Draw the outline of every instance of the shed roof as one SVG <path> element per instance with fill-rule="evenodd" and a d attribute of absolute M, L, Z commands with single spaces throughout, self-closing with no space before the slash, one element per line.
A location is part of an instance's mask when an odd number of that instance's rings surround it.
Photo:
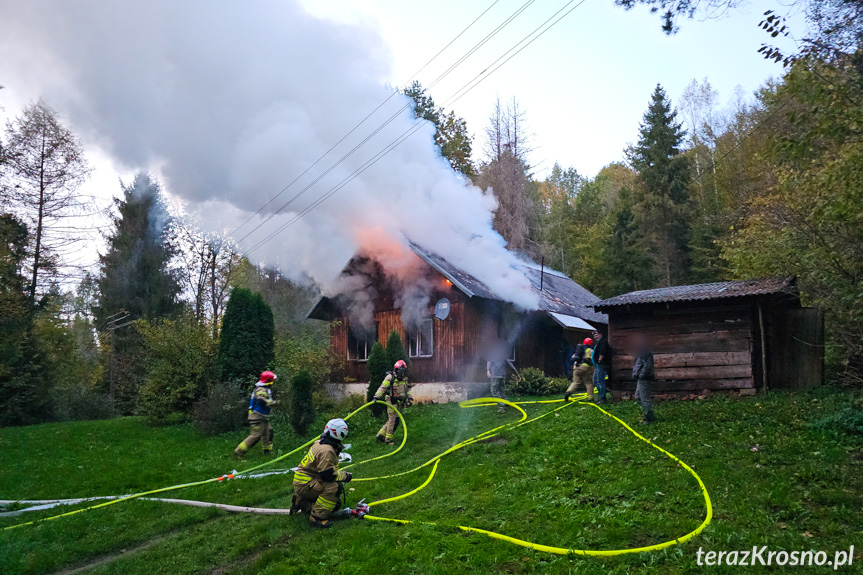
<path fill-rule="evenodd" d="M 687 285 L 630 292 L 597 302 L 592 306 L 598 310 L 605 310 L 617 306 L 677 302 L 713 300 L 740 297 L 765 296 L 783 294 L 797 294 L 796 278 L 792 276 L 773 277 L 739 281 L 731 281 L 703 284 Z"/>

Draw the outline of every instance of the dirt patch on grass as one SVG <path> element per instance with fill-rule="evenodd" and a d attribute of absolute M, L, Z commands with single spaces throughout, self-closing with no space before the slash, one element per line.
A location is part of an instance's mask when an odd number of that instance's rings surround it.
<path fill-rule="evenodd" d="M 477 443 L 488 444 L 497 444 L 504 445 L 509 443 L 509 440 L 503 437 L 493 437 L 484 439 L 477 442 Z"/>
<path fill-rule="evenodd" d="M 94 559 L 83 565 L 73 568 L 65 569 L 54 573 L 53 575 L 71 575 L 86 571 L 105 564 L 110 563 L 125 555 L 139 552 L 158 544 L 167 538 L 185 529 L 185 528 L 169 532 L 148 540 L 136 546 L 127 548 L 113 553 L 103 555 Z"/>
<path fill-rule="evenodd" d="M 209 575 L 227 575 L 242 568 L 253 564 L 265 553 L 270 549 L 269 545 L 266 549 L 258 550 L 247 555 L 236 559 L 232 561 L 227 565 L 218 567 L 211 571 Z M 292 537 L 291 535 L 283 535 L 270 545 L 276 547 L 280 546 L 289 542 Z"/>

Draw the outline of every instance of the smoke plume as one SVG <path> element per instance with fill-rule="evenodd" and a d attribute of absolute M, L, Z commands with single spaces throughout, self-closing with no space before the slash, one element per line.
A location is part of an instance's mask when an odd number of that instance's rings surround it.
<path fill-rule="evenodd" d="M 97 0 L 20 2 L 0 0 L 1 78 L 9 90 L 33 86 L 67 117 L 84 141 L 101 148 L 123 166 L 152 170 L 165 183 L 165 188 L 212 229 L 234 229 L 307 168 L 392 93 L 389 49 L 370 26 L 338 24 L 312 17 L 294 2 L 130 0 L 107 2 Z M 454 173 L 433 146 L 433 126 L 427 125 L 318 207 L 249 255 L 252 259 L 278 266 L 287 277 L 310 277 L 330 292 L 357 288 L 336 279 L 344 264 L 357 250 L 377 255 L 388 274 L 408 284 L 418 262 L 405 246 L 405 237 L 435 252 L 484 281 L 500 297 L 527 309 L 536 308 L 537 298 L 491 223 L 497 201 Z M 414 115 L 403 95 L 392 96 L 373 117 L 235 234 L 247 251 L 344 180 L 413 125 Z M 323 172 L 396 112 L 396 118 L 329 173 Z M 422 305 L 422 295 L 415 289 L 401 292 L 402 305 Z M 320 180 L 278 214 L 277 209 L 319 176 Z"/>

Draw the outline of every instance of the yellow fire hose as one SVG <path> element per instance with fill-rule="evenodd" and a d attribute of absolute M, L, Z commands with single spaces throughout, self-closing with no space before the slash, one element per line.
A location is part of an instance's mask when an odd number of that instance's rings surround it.
<path fill-rule="evenodd" d="M 274 464 L 312 445 L 317 439 L 317 437 L 291 451 L 272 460 L 235 474 L 230 474 L 199 481 L 165 487 L 158 489 L 128 495 L 72 511 L 31 521 L 4 527 L 3 531 L 65 517 L 88 511 L 105 507 L 119 503 L 152 495 L 215 482 L 220 482 L 226 479 L 231 479 L 236 475 L 245 474 Z M 397 409 L 393 408 L 400 419 L 404 430 L 403 440 L 397 449 L 391 452 L 375 458 L 377 460 L 394 455 L 402 449 L 407 441 L 407 429 L 403 416 Z M 347 420 L 374 403 L 370 402 L 353 411 L 343 419 Z"/>
<path fill-rule="evenodd" d="M 675 456 L 641 435 L 620 419 L 591 402 L 577 401 L 581 405 L 590 405 L 618 422 L 638 438 L 657 449 L 678 463 L 696 479 L 705 501 L 706 515 L 701 524 L 694 530 L 678 538 L 657 544 L 643 547 L 612 550 L 590 550 L 572 549 L 539 544 L 487 530 L 462 525 L 448 526 L 432 522 L 415 522 L 417 523 L 442 527 L 455 527 L 463 531 L 480 533 L 492 538 L 539 551 L 563 555 L 610 556 L 655 551 L 685 542 L 701 533 L 712 520 L 713 511 L 709 494 L 702 480 L 692 468 Z M 429 484 L 436 471 L 440 456 L 430 461 L 435 461 L 435 465 L 426 481 L 416 489 L 402 495 L 370 503 L 369 507 L 406 498 L 416 493 Z M 492 405 L 502 402 L 517 407 L 506 400 L 483 398 L 470 405 L 461 405 L 465 407 L 474 407 Z M 494 437 L 487 432 L 454 446 L 448 452 L 464 447 L 482 439 Z M 415 523 L 412 521 L 369 515 L 365 515 L 365 519 L 403 524 Z M 521 420 L 514 425 L 508 424 L 517 427 L 549 415 L 575 402 L 573 401 L 530 420 Z M 427 465 L 427 463 L 405 473 L 409 473 Z M 556 401 L 543 401 L 534 403 L 552 403 Z"/>
<path fill-rule="evenodd" d="M 583 402 L 587 394 L 579 394 L 574 401 L 548 400 L 521 402 L 511 402 L 497 398 L 483 398 L 465 401 L 459 404 L 463 408 L 491 406 L 503 403 L 517 409 L 521 414 L 520 419 L 494 428 L 462 441 L 422 464 L 410 470 L 384 476 L 353 479 L 358 482 L 379 480 L 406 475 L 433 464 L 432 469 L 427 479 L 418 487 L 404 494 L 368 503 L 370 507 L 405 499 L 417 493 L 428 485 L 434 477 L 441 459 L 452 452 L 496 436 L 504 429 L 513 429 L 548 416 L 570 405 L 590 405 L 618 422 L 638 438 L 663 453 L 689 472 L 697 481 L 705 501 L 706 515 L 701 524 L 694 530 L 678 538 L 657 544 L 643 547 L 613 550 L 581 550 L 539 544 L 487 530 L 461 525 L 448 526 L 432 522 L 415 522 L 440 527 L 454 527 L 467 532 L 474 532 L 534 550 L 564 555 L 610 556 L 659 550 L 687 541 L 702 532 L 712 520 L 712 505 L 706 486 L 692 468 L 675 456 L 641 435 L 620 419 L 591 402 Z M 234 473 L 201 481 L 172 486 L 134 494 L 58 515 L 6 527 L 5 530 L 59 518 L 149 495 L 233 478 Z M 520 405 L 529 404 L 548 404 L 561 402 L 561 406 L 530 419 Z M 404 429 L 403 440 L 397 449 L 387 454 L 347 466 L 343 469 L 396 455 L 404 446 L 407 439 L 407 428 L 404 418 L 397 408 L 388 405 L 398 415 Z M 275 459 L 241 472 L 245 474 L 273 464 L 311 445 L 314 439 Z M 272 513 L 285 511 L 217 505 L 227 510 L 260 513 Z M 368 520 L 408 524 L 414 521 L 368 515 L 364 515 Z M 172 503 L 212 505 L 205 502 L 193 502 L 182 500 L 161 500 Z M 373 404 L 367 403 L 344 418 L 346 420 Z"/>

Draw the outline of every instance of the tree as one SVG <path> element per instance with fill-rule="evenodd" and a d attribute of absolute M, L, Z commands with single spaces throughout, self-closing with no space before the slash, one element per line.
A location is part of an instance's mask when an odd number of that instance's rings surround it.
<path fill-rule="evenodd" d="M 162 199 L 159 184 L 146 173 L 138 173 L 130 184 L 122 184 L 123 198 L 115 200 L 117 213 L 113 218 L 113 231 L 108 238 L 108 250 L 100 259 L 100 273 L 97 281 L 99 296 L 94 310 L 98 328 L 103 331 L 103 342 L 111 352 L 107 355 L 106 386 L 119 411 L 130 414 L 135 408 L 138 391 L 144 381 L 143 349 L 139 333 L 129 326 L 138 319 L 154 320 L 173 316 L 183 308 L 178 299 L 180 287 L 169 265 L 175 253 L 167 239 L 171 221 Z"/>
<path fill-rule="evenodd" d="M 26 226 L 11 214 L 1 214 L 0 219 L 0 426 L 17 425 L 31 421 L 37 414 L 33 412 L 41 406 L 32 404 L 38 397 L 36 382 L 28 377 L 29 372 L 26 368 L 29 335 L 32 324 L 32 311 L 26 292 L 26 280 L 22 274 L 29 236 Z"/>
<path fill-rule="evenodd" d="M 113 217 L 114 231 L 108 238 L 108 251 L 100 259 L 100 274 L 98 281 L 99 300 L 95 310 L 97 319 L 100 324 L 121 310 L 130 314 L 130 320 L 159 318 L 171 315 L 181 308 L 178 299 L 180 287 L 176 277 L 168 267 L 175 251 L 168 241 L 171 219 L 163 201 L 159 184 L 146 173 L 138 173 L 130 184 L 122 186 L 124 198 L 116 200 L 117 215 Z"/>
<path fill-rule="evenodd" d="M 639 175 L 640 189 L 633 210 L 639 232 L 649 252 L 653 254 L 656 268 L 655 275 L 665 287 L 686 283 L 689 271 L 689 204 L 689 192 L 690 170 L 689 159 L 681 153 L 681 145 L 685 135 L 680 123 L 676 122 L 677 112 L 672 109 L 671 103 L 662 87 L 657 85 L 648 109 L 640 126 L 638 142 L 627 149 L 627 159 Z"/>
<path fill-rule="evenodd" d="M 206 395 L 214 382 L 216 344 L 210 336 L 208 327 L 197 320 L 192 313 L 184 313 L 176 319 L 164 319 L 151 322 L 144 319 L 136 321 L 135 328 L 141 335 L 145 353 L 146 381 L 140 390 L 140 402 L 143 413 L 154 420 L 163 420 L 172 414 L 179 413 L 185 416 L 191 415 L 194 404 Z"/>
<path fill-rule="evenodd" d="M 402 92 L 414 101 L 414 111 L 417 118 L 426 120 L 435 125 L 436 131 L 434 139 L 443 157 L 447 159 L 454 170 L 470 178 L 475 177 L 475 169 L 471 159 L 472 153 L 472 139 L 468 131 L 466 121 L 458 116 L 452 111 L 447 112 L 441 107 L 436 107 L 434 101 L 417 80 Z"/>
<path fill-rule="evenodd" d="M 366 401 L 372 401 L 374 395 L 385 377 L 387 372 L 392 368 L 393 364 L 389 362 L 386 350 L 377 340 L 373 345 L 370 351 L 366 366 L 369 376 Z M 383 413 L 382 409 L 373 409 L 373 414 L 378 417 Z"/>
<path fill-rule="evenodd" d="M 204 232 L 187 219 L 183 220 L 175 218 L 172 223 L 171 240 L 176 260 L 175 271 L 179 282 L 187 298 L 191 300 L 194 312 L 199 321 L 211 321 L 213 339 L 217 337 L 219 326 L 233 281 L 241 265 L 242 259 L 237 245 L 226 233 Z"/>
<path fill-rule="evenodd" d="M 309 428 L 314 422 L 316 416 L 313 398 L 313 392 L 314 382 L 312 376 L 306 371 L 300 371 L 295 375 L 291 381 L 291 404 L 290 421 L 293 428 L 297 435 L 301 437 L 305 436 Z"/>
<path fill-rule="evenodd" d="M 220 376 L 223 381 L 233 381 L 246 382 L 256 377 L 263 371 L 272 366 L 275 358 L 274 347 L 274 323 L 272 310 L 259 293 L 253 293 L 244 287 L 232 290 L 224 316 L 218 347 L 218 363 Z"/>
<path fill-rule="evenodd" d="M 410 365 L 410 359 L 405 349 L 400 334 L 394 330 L 389 333 L 387 340 L 386 348 L 387 364 L 388 364 L 387 371 L 392 370 L 395 363 L 400 360 L 404 360 L 409 367 Z"/>
<path fill-rule="evenodd" d="M 782 84 L 761 94 L 766 109 L 753 117 L 768 135 L 754 155 L 770 176 L 762 179 L 759 193 L 750 193 L 733 233 L 723 240 L 723 254 L 735 275 L 743 278 L 779 274 L 796 274 L 806 304 L 825 308 L 828 326 L 826 330 L 828 365 L 846 381 L 859 385 L 863 382 L 863 301 L 860 287 L 863 281 L 863 170 L 863 105 L 863 69 L 811 60 L 799 60 L 793 64 Z"/>
<path fill-rule="evenodd" d="M 81 145 L 73 133 L 60 122 L 56 112 L 41 100 L 25 108 L 22 115 L 13 122 L 7 122 L 3 169 L 12 183 L 11 192 L 12 202 L 16 209 L 28 222 L 34 236 L 31 254 L 29 296 L 31 301 L 35 303 L 42 273 L 55 265 L 53 258 L 61 256 L 63 249 L 77 242 L 72 229 L 60 223 L 69 218 L 80 215 L 85 206 L 76 190 L 86 178 L 90 170 L 85 159 Z"/>

